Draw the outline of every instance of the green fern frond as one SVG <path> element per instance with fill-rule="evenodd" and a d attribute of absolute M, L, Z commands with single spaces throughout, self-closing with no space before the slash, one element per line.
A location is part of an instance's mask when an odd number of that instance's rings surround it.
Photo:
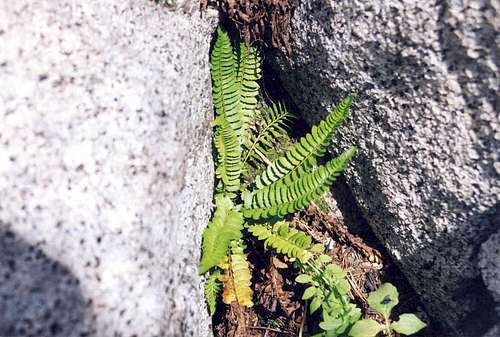
<path fill-rule="evenodd" d="M 311 169 L 316 166 L 316 159 L 324 155 L 333 135 L 338 128 L 347 117 L 349 112 L 352 101 L 352 97 L 350 96 L 340 102 L 336 109 L 331 112 L 326 119 L 320 122 L 319 126 L 314 126 L 310 133 L 300 139 L 284 156 L 277 159 L 259 176 L 255 180 L 258 189 L 262 188 L 282 179 L 285 184 L 289 184 Z"/>
<path fill-rule="evenodd" d="M 219 280 L 221 275 L 220 271 L 216 270 L 211 274 L 209 276 L 206 280 L 204 290 L 205 299 L 206 299 L 209 306 L 210 315 L 213 315 L 215 313 L 217 305 L 217 300 L 222 290 L 223 283 Z"/>
<path fill-rule="evenodd" d="M 262 189 L 255 191 L 249 196 L 245 195 L 245 205 L 244 216 L 254 218 L 252 219 L 266 218 L 277 215 L 283 216 L 294 211 L 305 207 L 322 196 L 328 189 L 335 179 L 346 167 L 350 159 L 356 152 L 356 148 L 352 148 L 340 156 L 330 161 L 325 165 L 319 167 L 315 170 L 295 180 L 290 185 L 285 185 L 282 181 L 278 181 Z"/>
<path fill-rule="evenodd" d="M 260 240 L 264 242 L 264 246 L 274 248 L 278 253 L 283 254 L 290 258 L 297 258 L 301 263 L 305 263 L 314 255 L 307 250 L 311 245 L 311 238 L 302 232 L 288 228 L 288 222 L 282 221 L 276 224 L 272 231 L 268 226 L 262 225 L 251 225 L 247 230 Z"/>
<path fill-rule="evenodd" d="M 241 124 L 240 128 L 236 130 L 237 135 L 245 136 L 251 123 L 255 117 L 255 112 L 257 104 L 257 97 L 259 93 L 259 86 L 257 82 L 261 77 L 261 60 L 256 48 L 251 48 L 247 49 L 244 43 L 240 43 L 240 48 L 238 58 L 238 63 L 237 78 L 239 98 L 238 110 L 237 113 L 240 119 Z"/>
<path fill-rule="evenodd" d="M 234 117 L 237 109 L 238 101 L 237 69 L 235 55 L 234 57 L 231 41 L 227 33 L 220 26 L 217 30 L 217 38 L 211 56 L 211 73 L 213 85 L 213 101 L 215 108 L 216 114 L 227 120 L 229 124 L 238 122 Z"/>
<path fill-rule="evenodd" d="M 243 222 L 244 224 L 243 216 L 239 210 L 235 208 L 229 197 L 221 195 L 215 195 L 216 206 L 216 210 L 212 219 L 203 233 L 202 254 L 202 258 L 200 264 L 200 273 L 203 274 L 211 268 L 221 262 L 228 253 L 231 241 L 239 239 L 242 237 Z"/>
<path fill-rule="evenodd" d="M 241 158 L 242 150 L 237 137 L 234 131 L 224 119 L 217 119 L 215 123 L 217 127 L 214 138 L 214 143 L 217 150 L 217 161 L 216 176 L 221 179 L 224 184 L 224 190 L 230 192 L 235 192 L 239 190 L 240 186 L 240 177 L 242 165 Z"/>
<path fill-rule="evenodd" d="M 292 117 L 283 104 L 279 103 L 274 103 L 270 106 L 265 106 L 262 115 L 262 123 L 258 127 L 255 134 L 252 134 L 250 140 L 247 145 L 247 151 L 243 163 L 246 163 L 250 157 L 260 162 L 266 162 L 262 157 L 267 152 L 266 148 L 273 148 L 276 140 L 287 136 L 286 126 Z"/>
<path fill-rule="evenodd" d="M 220 266 L 225 270 L 225 274 L 220 277 L 220 279 L 224 284 L 224 290 L 222 296 L 223 303 L 230 304 L 236 301 L 239 305 L 249 307 L 253 306 L 253 291 L 251 288 L 251 275 L 248 262 L 244 253 L 244 247 L 242 241 L 233 241 L 231 247 L 231 251 L 229 255 Z"/>

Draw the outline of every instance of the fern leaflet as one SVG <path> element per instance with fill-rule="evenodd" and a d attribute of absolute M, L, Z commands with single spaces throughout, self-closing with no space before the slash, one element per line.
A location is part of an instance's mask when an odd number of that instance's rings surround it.
<path fill-rule="evenodd" d="M 314 171 L 307 173 L 301 177 L 294 180 L 290 185 L 286 185 L 279 180 L 271 185 L 245 196 L 245 203 L 244 216 L 254 218 L 252 219 L 266 218 L 277 215 L 283 216 L 294 211 L 305 207 L 313 201 L 318 199 L 323 193 L 327 191 L 331 184 L 336 178 L 346 167 L 350 159 L 356 152 L 356 148 L 352 148 L 340 156 L 330 161 L 325 165 L 319 167 Z"/>
<path fill-rule="evenodd" d="M 227 196 L 219 195 L 215 195 L 216 205 L 216 210 L 212 219 L 203 233 L 202 253 L 203 253 L 200 265 L 200 273 L 204 273 L 214 266 L 221 262 L 228 253 L 231 241 L 242 238 L 243 216 L 240 211 L 234 208 L 232 201 Z"/>
<path fill-rule="evenodd" d="M 317 158 L 324 155 L 333 135 L 348 115 L 352 101 L 350 96 L 340 102 L 336 109 L 331 112 L 326 119 L 320 122 L 319 126 L 313 126 L 311 132 L 299 140 L 284 156 L 277 159 L 259 176 L 255 180 L 257 188 L 262 188 L 282 179 L 283 179 L 285 184 L 289 184 L 315 166 Z"/>

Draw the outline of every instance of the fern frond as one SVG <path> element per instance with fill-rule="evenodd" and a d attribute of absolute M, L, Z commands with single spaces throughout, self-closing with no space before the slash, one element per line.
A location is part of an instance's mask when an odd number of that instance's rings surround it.
<path fill-rule="evenodd" d="M 244 216 L 254 218 L 252 219 L 266 218 L 277 215 L 283 216 L 294 211 L 305 207 L 315 200 L 322 196 L 328 189 L 337 176 L 345 169 L 350 159 L 356 152 L 356 148 L 352 148 L 340 156 L 295 180 L 290 185 L 285 185 L 282 181 L 278 181 L 269 186 L 253 192 L 251 196 L 245 196 L 245 205 Z"/>
<path fill-rule="evenodd" d="M 218 27 L 216 41 L 211 56 L 211 73 L 213 85 L 213 92 L 212 96 L 215 109 L 217 115 L 222 117 L 227 120 L 229 124 L 237 122 L 234 117 L 237 109 L 238 101 L 237 69 L 236 60 L 230 39 L 227 33 L 222 28 Z"/>
<path fill-rule="evenodd" d="M 200 273 L 204 273 L 214 266 L 221 262 L 228 253 L 231 241 L 242 238 L 242 230 L 244 221 L 241 212 L 234 207 L 232 202 L 229 197 L 221 195 L 215 195 L 216 206 L 216 210 L 212 219 L 203 233 L 202 254 L 202 258 L 200 264 Z"/>
<path fill-rule="evenodd" d="M 216 312 L 217 300 L 219 296 L 222 289 L 223 284 L 221 283 L 219 279 L 221 275 L 220 271 L 216 270 L 211 274 L 209 276 L 206 280 L 204 290 L 205 299 L 206 299 L 209 306 L 210 315 L 212 315 Z"/>
<path fill-rule="evenodd" d="M 259 93 L 259 86 L 257 82 L 261 77 L 261 59 L 256 49 L 252 48 L 247 49 L 244 43 L 240 43 L 240 46 L 238 58 L 238 63 L 237 78 L 239 98 L 237 113 L 240 120 L 240 128 L 236 130 L 237 135 L 245 135 L 249 128 L 250 123 L 254 120 L 257 103 L 257 97 Z"/>
<path fill-rule="evenodd" d="M 350 96 L 340 102 L 338 106 L 331 112 L 325 120 L 321 121 L 319 125 L 313 127 L 310 133 L 300 139 L 284 156 L 277 159 L 259 176 L 255 180 L 257 188 L 262 188 L 282 179 L 285 184 L 289 184 L 308 171 L 315 166 L 317 158 L 324 155 L 333 135 L 338 128 L 347 117 L 349 112 L 352 101 L 352 97 Z"/>
<path fill-rule="evenodd" d="M 233 242 L 229 259 L 222 266 L 225 270 L 225 274 L 220 277 L 224 284 L 224 290 L 222 295 L 223 303 L 230 304 L 235 301 L 241 306 L 252 307 L 253 305 L 253 292 L 251 288 L 251 275 L 248 263 L 244 253 L 244 249 L 241 242 Z"/>
<path fill-rule="evenodd" d="M 248 150 L 247 151 L 243 163 L 247 162 L 250 157 L 257 159 L 257 161 L 264 162 L 261 156 L 267 152 L 263 147 L 272 148 L 276 140 L 286 136 L 287 132 L 285 129 L 291 117 L 290 113 L 286 109 L 284 105 L 280 103 L 274 103 L 270 106 L 264 107 L 262 115 L 262 124 L 256 134 L 252 134 L 248 145 L 247 146 Z"/>
<path fill-rule="evenodd" d="M 305 263 L 314 255 L 307 250 L 311 245 L 311 238 L 302 232 L 288 228 L 288 222 L 282 221 L 275 224 L 273 231 L 267 225 L 252 225 L 248 228 L 249 232 L 260 240 L 264 242 L 265 247 L 270 247 L 276 250 L 278 253 L 283 254 L 291 258 L 297 258 L 301 263 Z"/>
<path fill-rule="evenodd" d="M 217 127 L 214 138 L 214 143 L 217 150 L 217 167 L 215 172 L 217 177 L 221 179 L 224 184 L 224 190 L 231 192 L 235 192 L 239 190 L 240 184 L 240 177 L 242 165 L 241 158 L 242 150 L 237 137 L 234 131 L 225 120 L 221 118 L 222 119 L 217 119 L 215 123 Z"/>

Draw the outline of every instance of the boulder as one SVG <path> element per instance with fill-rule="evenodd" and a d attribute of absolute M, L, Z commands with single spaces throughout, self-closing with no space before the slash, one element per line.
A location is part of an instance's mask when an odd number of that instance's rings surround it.
<path fill-rule="evenodd" d="M 164 6 L 152 1 L 119 0 L 59 1 L 49 0 L 35 1 L 20 0 L 0 3 L 0 336 L 110 336 L 188 336 L 201 337 L 210 336 L 210 322 L 202 295 L 202 281 L 198 273 L 201 233 L 210 216 L 213 182 L 210 123 L 213 115 L 210 96 L 209 47 L 217 16 L 209 13 L 202 18 L 191 1 Z"/>
<path fill-rule="evenodd" d="M 453 336 L 479 337 L 498 321 L 494 298 L 484 284 L 478 264 L 480 247 L 499 228 L 500 164 L 500 131 L 498 109 L 498 35 L 500 23 L 497 19 L 500 9 L 498 3 L 484 0 L 471 2 L 443 1 L 374 1 L 346 0 L 316 1 L 308 0 L 300 2 L 292 22 L 294 29 L 291 55 L 275 52 L 267 56 L 301 113 L 309 123 L 315 123 L 325 116 L 334 104 L 350 93 L 356 96 L 352 116 L 341 130 L 333 152 L 337 153 L 355 144 L 360 150 L 346 174 L 347 181 L 373 230 L 390 252 L 422 299 L 430 315 Z"/>

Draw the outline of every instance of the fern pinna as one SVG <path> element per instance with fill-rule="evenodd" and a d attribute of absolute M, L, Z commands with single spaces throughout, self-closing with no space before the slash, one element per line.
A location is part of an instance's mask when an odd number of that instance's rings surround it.
<path fill-rule="evenodd" d="M 283 155 L 272 159 L 269 155 L 276 139 L 286 135 L 286 126 L 291 117 L 282 103 L 268 104 L 258 101 L 259 93 L 258 81 L 261 77 L 260 57 L 254 48 L 247 48 L 242 42 L 235 49 L 228 34 L 219 27 L 211 56 L 211 70 L 213 90 L 213 99 L 216 115 L 214 122 L 214 144 L 216 151 L 216 173 L 215 210 L 212 218 L 203 234 L 202 253 L 200 273 L 209 273 L 204 291 L 212 315 L 216 309 L 218 299 L 222 291 L 222 303 L 252 307 L 251 269 L 245 254 L 245 241 L 253 237 L 264 242 L 265 247 L 285 256 L 304 273 L 297 280 L 311 282 L 314 291 L 309 287 L 304 294 L 304 299 L 312 299 L 310 307 L 312 313 L 321 307 L 324 320 L 321 325 L 324 336 L 339 336 L 359 317 L 346 296 L 346 282 L 338 271 L 339 267 L 327 262 L 321 244 L 314 244 L 308 235 L 289 226 L 284 217 L 307 206 L 322 196 L 336 178 L 346 167 L 356 151 L 354 147 L 323 165 L 318 165 L 317 159 L 324 155 L 336 130 L 348 116 L 352 100 L 351 96 L 345 99 L 318 125 L 313 127 L 310 133 L 303 137 Z M 250 184 L 242 182 L 251 163 L 258 165 L 266 165 Z M 343 322 L 341 327 L 333 324 L 337 319 Z"/>

